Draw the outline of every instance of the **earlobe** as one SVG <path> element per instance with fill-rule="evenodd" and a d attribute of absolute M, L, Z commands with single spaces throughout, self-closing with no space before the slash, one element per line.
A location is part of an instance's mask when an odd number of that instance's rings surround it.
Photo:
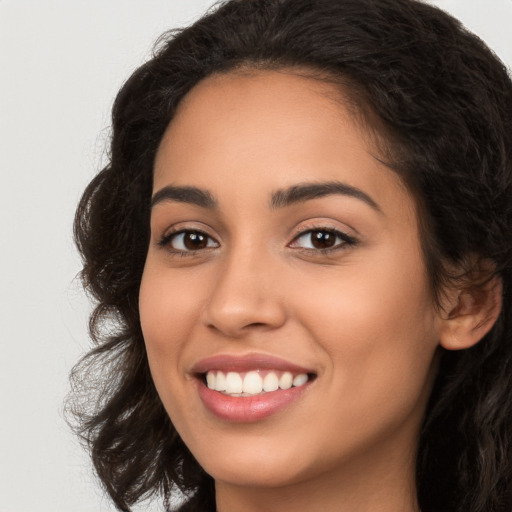
<path fill-rule="evenodd" d="M 458 291 L 452 302 L 448 316 L 442 320 L 442 324 L 440 335 L 440 345 L 447 350 L 460 350 L 470 348 L 479 342 L 493 327 L 501 311 L 502 299 L 502 281 L 500 277 L 495 276 L 485 284 Z"/>

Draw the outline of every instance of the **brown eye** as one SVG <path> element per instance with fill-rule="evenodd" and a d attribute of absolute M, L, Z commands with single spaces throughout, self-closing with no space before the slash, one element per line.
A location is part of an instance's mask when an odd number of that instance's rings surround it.
<path fill-rule="evenodd" d="M 324 249 L 333 247 L 336 243 L 336 236 L 334 233 L 325 231 L 312 231 L 310 234 L 311 240 L 311 244 L 314 248 L 319 249 Z"/>
<path fill-rule="evenodd" d="M 352 246 L 357 243 L 356 239 L 340 231 L 328 229 L 317 229 L 315 230 L 308 230 L 296 237 L 290 246 L 304 249 L 321 251 L 324 250 L 333 250 L 340 249 L 346 246 Z"/>
<path fill-rule="evenodd" d="M 202 249 L 207 247 L 208 241 L 208 237 L 198 232 L 188 232 L 184 233 L 183 240 L 183 244 L 187 249 L 192 250 Z"/>
<path fill-rule="evenodd" d="M 167 235 L 159 244 L 163 246 L 169 246 L 172 251 L 185 253 L 197 251 L 210 248 L 218 247 L 219 245 L 212 237 L 200 231 L 194 231 L 183 231 Z"/>

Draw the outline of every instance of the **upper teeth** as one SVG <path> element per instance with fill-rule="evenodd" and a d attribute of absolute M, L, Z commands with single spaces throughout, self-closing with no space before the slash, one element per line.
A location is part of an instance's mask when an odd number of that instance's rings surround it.
<path fill-rule="evenodd" d="M 279 389 L 288 389 L 294 386 L 303 386 L 308 380 L 308 376 L 305 372 L 294 376 L 291 372 L 285 372 L 279 375 L 278 373 L 273 371 L 267 372 L 264 377 L 257 371 L 250 371 L 246 373 L 214 371 L 208 371 L 206 375 L 207 386 L 211 389 L 233 395 L 237 395 L 246 394 L 253 395 L 265 392 L 275 391 Z"/>

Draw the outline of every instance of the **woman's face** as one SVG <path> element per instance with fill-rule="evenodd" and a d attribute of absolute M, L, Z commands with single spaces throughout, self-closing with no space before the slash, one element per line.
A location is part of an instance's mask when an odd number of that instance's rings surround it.
<path fill-rule="evenodd" d="M 340 477 L 412 471 L 418 432 L 435 371 L 434 359 L 441 322 L 432 300 L 423 263 L 414 201 L 395 174 L 378 161 L 364 131 L 347 111 L 335 86 L 285 72 L 222 75 L 205 79 L 188 94 L 164 136 L 156 158 L 150 244 L 140 292 L 140 313 L 150 366 L 157 390 L 179 434 L 202 466 L 219 482 L 241 486 L 284 486 L 330 475 Z"/>

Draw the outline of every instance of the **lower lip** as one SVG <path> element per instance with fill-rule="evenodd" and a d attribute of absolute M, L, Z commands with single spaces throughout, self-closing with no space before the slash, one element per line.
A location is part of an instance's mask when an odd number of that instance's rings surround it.
<path fill-rule="evenodd" d="M 309 386 L 309 381 L 304 385 L 284 390 L 280 390 L 264 393 L 258 395 L 242 397 L 234 397 L 209 389 L 202 381 L 198 381 L 198 389 L 200 398 L 207 409 L 216 416 L 227 421 L 239 423 L 246 423 L 259 421 L 275 414 L 283 410 L 299 399 Z"/>

